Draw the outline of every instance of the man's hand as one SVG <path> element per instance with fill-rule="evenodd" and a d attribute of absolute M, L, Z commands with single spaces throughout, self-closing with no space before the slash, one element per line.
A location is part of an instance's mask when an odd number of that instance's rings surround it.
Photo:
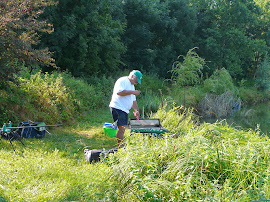
<path fill-rule="evenodd" d="M 133 94 L 136 96 L 137 96 L 141 93 L 140 92 L 139 90 L 135 90 Z"/>
<path fill-rule="evenodd" d="M 136 119 L 139 120 L 140 116 L 140 114 L 138 110 L 135 110 L 133 113 Z"/>

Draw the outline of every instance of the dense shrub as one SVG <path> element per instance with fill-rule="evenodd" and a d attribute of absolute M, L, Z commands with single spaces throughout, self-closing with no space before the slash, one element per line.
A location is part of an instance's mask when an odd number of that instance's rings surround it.
<path fill-rule="evenodd" d="M 199 102 L 205 95 L 204 89 L 200 86 L 188 86 L 190 87 L 176 88 L 172 87 L 170 94 L 174 101 L 178 105 L 183 105 L 186 107 L 191 107 L 196 108 L 196 107 Z"/>
<path fill-rule="evenodd" d="M 62 73 L 58 72 L 54 72 L 50 74 L 46 73 L 41 73 L 36 67 L 31 74 L 24 66 L 21 66 L 22 71 L 18 75 L 18 84 L 9 83 L 9 87 L 5 89 L 1 89 L 0 94 L 1 113 L 0 118 L 1 122 L 7 122 L 8 120 L 12 120 L 12 122 L 18 122 L 23 120 L 44 121 L 47 123 L 60 122 L 69 122 L 75 118 L 81 117 L 88 113 L 98 108 L 104 108 L 108 107 L 111 97 L 114 85 L 117 78 L 107 77 L 100 77 L 74 78 L 71 74 L 66 72 Z M 141 112 L 142 112 L 144 108 L 145 116 L 157 111 L 161 104 L 161 99 L 160 92 L 166 92 L 166 89 L 163 84 L 161 79 L 154 76 L 144 75 L 142 85 L 137 85 L 136 88 L 142 91 L 138 98 L 137 98 Z M 129 72 L 123 72 L 118 75 L 128 75 Z M 163 99 L 165 100 L 165 95 Z"/>
<path fill-rule="evenodd" d="M 87 83 L 84 79 L 76 78 L 75 78 L 69 74 L 64 74 L 63 79 L 64 83 L 69 90 L 72 96 L 76 101 L 78 104 L 78 108 L 76 109 L 80 112 L 87 112 L 91 109 L 103 107 L 105 106 L 105 103 L 104 98 L 107 96 L 104 94 L 104 90 L 100 88 L 101 83 L 97 81 L 96 84 L 91 84 Z"/>
<path fill-rule="evenodd" d="M 239 96 L 244 103 L 247 104 L 254 104 L 266 101 L 270 99 L 270 96 L 268 92 L 259 91 L 255 88 L 257 87 L 246 87 L 244 86 L 239 88 Z"/>
<path fill-rule="evenodd" d="M 167 98 L 168 93 L 168 89 L 166 85 L 162 79 L 158 78 L 158 76 L 156 75 L 150 75 L 144 74 L 142 79 L 142 83 L 141 85 L 137 85 L 136 88 L 137 89 L 141 91 L 141 93 L 137 98 L 138 104 L 141 112 L 144 111 L 145 116 L 149 116 L 153 113 L 157 112 L 158 108 L 164 104 Z"/>
<path fill-rule="evenodd" d="M 56 76 L 56 75 L 43 74 L 39 72 L 38 73 L 26 76 L 25 78 L 19 77 L 17 84 L 9 82 L 9 88 L 1 90 L 1 97 L 0 101 L 1 105 L 1 113 L 0 118 L 2 122 L 7 122 L 9 119 L 13 122 L 19 122 L 25 120 L 39 121 L 43 121 L 47 123 L 66 122 L 72 120 L 75 113 L 75 105 L 74 100 L 64 85 L 62 79 L 63 79 L 60 75 Z"/>
<path fill-rule="evenodd" d="M 270 90 L 270 79 L 269 81 L 270 75 L 270 59 L 268 55 L 267 55 L 264 60 L 263 62 L 260 66 L 257 71 L 257 76 L 255 81 L 255 85 L 258 89 L 263 90 Z"/>
<path fill-rule="evenodd" d="M 19 78 L 20 82 L 20 89 L 24 94 L 23 98 L 24 102 L 23 106 L 25 109 L 26 114 L 28 114 L 26 118 L 36 121 L 43 121 L 49 123 L 57 122 L 70 121 L 73 117 L 75 113 L 75 101 L 66 87 L 63 82 L 63 77 L 59 74 L 43 74 L 39 72 L 31 75 L 29 79 L 27 78 Z"/>
<path fill-rule="evenodd" d="M 232 78 L 229 73 L 225 68 L 221 68 L 223 69 L 217 70 L 209 78 L 204 81 L 204 88 L 206 92 L 214 93 L 218 95 L 220 95 L 224 93 L 226 91 L 230 91 L 234 93 L 235 95 L 237 92 L 237 90 L 233 82 Z"/>

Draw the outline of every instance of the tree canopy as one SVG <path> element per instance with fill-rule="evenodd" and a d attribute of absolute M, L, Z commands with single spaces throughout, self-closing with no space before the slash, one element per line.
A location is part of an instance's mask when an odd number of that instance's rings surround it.
<path fill-rule="evenodd" d="M 75 76 L 84 77 L 95 75 L 111 74 L 120 69 L 138 69 L 144 72 L 154 73 L 161 77 L 170 78 L 172 66 L 177 59 L 179 55 L 186 55 L 191 48 L 198 47 L 197 54 L 205 60 L 206 64 L 202 71 L 203 76 L 211 75 L 217 69 L 225 68 L 234 79 L 238 80 L 255 77 L 258 69 L 269 51 L 270 43 L 270 16 L 269 9 L 270 5 L 267 0 L 187 0 L 98 0 L 62 0 L 56 1 L 48 0 L 44 1 L 30 0 L 9 1 L 5 0 L 0 3 L 1 11 L 1 55 L 0 62 L 1 68 L 0 73 L 2 78 L 8 73 L 15 72 L 16 62 L 24 62 L 32 66 L 37 64 L 42 65 L 43 70 L 50 71 L 54 62 L 63 71 L 67 70 Z"/>
<path fill-rule="evenodd" d="M 70 71 L 75 76 L 100 75 L 109 72 L 118 67 L 121 62 L 120 57 L 125 50 L 125 48 L 120 38 L 124 31 L 125 24 L 125 20 L 121 10 L 122 4 L 120 0 L 103 0 L 99 1 L 93 0 L 59 0 L 58 5 L 47 8 L 45 15 L 43 17 L 48 19 L 54 26 L 55 31 L 51 34 L 44 35 L 43 40 L 43 45 L 48 47 L 55 53 L 56 63 L 61 69 Z"/>
<path fill-rule="evenodd" d="M 41 64 L 49 65 L 54 66 L 54 61 L 47 47 L 43 48 L 44 49 L 38 47 L 39 41 L 39 33 L 44 32 L 50 33 L 52 30 L 52 26 L 44 20 L 42 21 L 38 20 L 39 16 L 42 14 L 45 7 L 51 5 L 56 4 L 50 0 L 39 1 L 35 0 L 4 0 L 0 2 L 0 49 L 1 54 L 0 59 L 0 78 L 1 82 L 8 80 L 13 78 L 13 74 L 19 70 L 19 64 L 24 63 L 30 66 Z"/>

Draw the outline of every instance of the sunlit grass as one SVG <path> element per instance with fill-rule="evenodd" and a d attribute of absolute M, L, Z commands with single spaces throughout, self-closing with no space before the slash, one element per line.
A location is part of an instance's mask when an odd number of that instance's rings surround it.
<path fill-rule="evenodd" d="M 46 133 L 45 138 L 39 139 L 23 139 L 25 147 L 18 141 L 12 141 L 16 150 L 16 154 L 7 140 L 0 140 L 0 148 L 1 146 L 0 154 L 1 158 L 0 165 L 0 201 L 44 201 L 97 200 L 106 198 L 106 190 L 110 183 L 109 179 L 112 173 L 111 168 L 105 164 L 101 163 L 91 164 L 85 162 L 83 152 L 84 148 L 92 149 L 103 148 L 110 148 L 115 147 L 117 139 L 105 136 L 102 126 L 104 123 L 100 120 L 97 122 L 90 120 L 78 124 L 49 129 L 50 134 Z M 100 117 L 106 117 L 109 119 L 108 113 L 102 113 L 100 110 Z"/>
<path fill-rule="evenodd" d="M 192 110 L 181 107 L 174 107 L 170 109 L 161 108 L 154 118 L 160 118 L 164 127 L 170 129 L 174 135 L 166 133 L 163 138 L 155 138 L 140 134 L 131 135 L 128 129 L 125 135 L 126 147 L 103 161 L 91 164 L 84 161 L 83 148 L 94 149 L 116 147 L 116 138 L 106 137 L 102 127 L 104 122 L 111 121 L 110 113 L 101 111 L 88 117 L 77 124 L 51 129 L 51 135 L 47 134 L 44 139 L 24 139 L 25 147 L 18 141 L 13 142 L 16 149 L 16 155 L 8 141 L 0 140 L 0 201 L 253 201 L 269 200 L 270 196 L 269 176 L 270 170 L 270 149 L 269 138 L 261 134 L 259 130 L 237 130 L 224 122 L 212 124 L 204 123 L 199 124 L 197 118 L 192 114 Z"/>

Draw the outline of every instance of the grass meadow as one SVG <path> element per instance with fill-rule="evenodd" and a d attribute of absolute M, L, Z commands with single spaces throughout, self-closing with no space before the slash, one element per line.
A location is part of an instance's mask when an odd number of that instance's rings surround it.
<path fill-rule="evenodd" d="M 112 148 L 117 146 L 115 138 L 105 136 L 102 128 L 104 120 L 111 121 L 109 109 L 104 109 L 88 115 L 89 119 L 78 124 L 51 129 L 51 135 L 47 134 L 44 139 L 24 139 L 25 147 L 19 141 L 14 141 L 17 156 L 7 140 L 1 140 L 0 183 L 0 201 L 261 201 L 270 199 L 269 175 L 270 171 L 270 151 L 269 138 L 261 134 L 259 130 L 249 131 L 238 130 L 230 126 L 225 122 L 213 124 L 203 123 L 198 123 L 196 117 L 191 110 L 176 106 L 168 109 L 160 108 L 154 117 L 161 119 L 164 127 L 169 128 L 172 134 L 166 134 L 161 138 L 155 138 L 138 134 L 130 135 L 129 130 L 126 131 L 126 148 L 119 151 L 100 162 L 90 164 L 84 161 L 83 149 Z"/>
<path fill-rule="evenodd" d="M 17 155 L 13 150 L 8 141 L 2 139 L 0 142 L 1 147 L 0 154 L 1 158 L 0 165 L 0 201 L 89 201 L 102 200 L 106 198 L 106 192 L 107 188 L 110 184 L 109 176 L 112 175 L 112 169 L 104 163 L 90 164 L 85 163 L 83 152 L 84 147 L 93 148 L 110 148 L 115 146 L 116 142 L 115 138 L 105 136 L 102 128 L 103 124 L 102 120 L 111 119 L 109 110 L 101 110 L 89 115 L 89 121 L 81 122 L 80 124 L 49 129 L 50 135 L 47 132 L 45 138 L 39 139 L 23 139 L 25 147 L 18 141 L 13 141 Z M 93 118 L 98 114 L 100 119 Z"/>

